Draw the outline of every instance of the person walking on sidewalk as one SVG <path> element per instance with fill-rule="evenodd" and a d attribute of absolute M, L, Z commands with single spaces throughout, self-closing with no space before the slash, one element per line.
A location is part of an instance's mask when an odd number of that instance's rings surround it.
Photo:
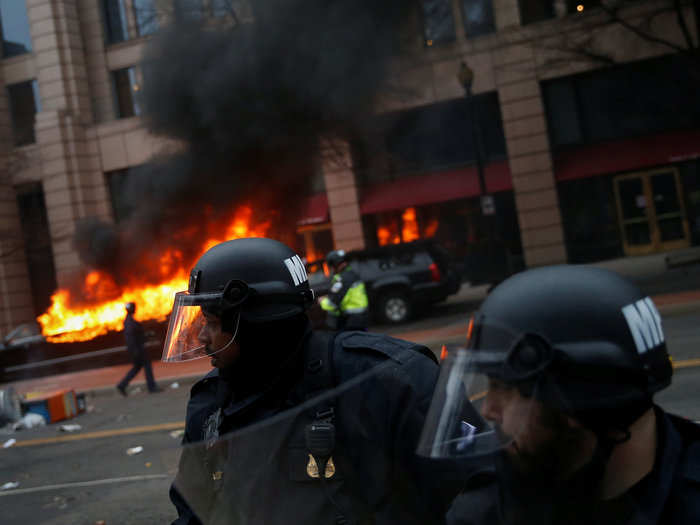
<path fill-rule="evenodd" d="M 127 314 L 124 323 L 124 332 L 127 349 L 130 355 L 133 365 L 121 381 L 117 384 L 116 388 L 123 396 L 127 396 L 126 388 L 131 380 L 137 375 L 141 368 L 144 368 L 148 388 L 149 392 L 154 393 L 162 391 L 157 385 L 154 379 L 151 363 L 144 346 L 145 340 L 145 336 L 142 324 L 134 319 L 134 315 L 136 307 L 135 303 L 131 302 L 125 304 Z"/>

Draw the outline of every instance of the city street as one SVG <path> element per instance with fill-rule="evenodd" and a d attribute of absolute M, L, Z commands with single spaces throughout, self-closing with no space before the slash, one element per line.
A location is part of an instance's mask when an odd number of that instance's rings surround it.
<path fill-rule="evenodd" d="M 179 453 L 179 437 L 172 437 L 171 433 L 182 427 L 189 386 L 184 381 L 175 390 L 170 381 L 161 383 L 167 389 L 162 393 L 151 395 L 144 391 L 133 393 L 127 400 L 110 392 L 88 397 L 88 412 L 66 423 L 80 424 L 83 429 L 74 433 L 60 432 L 59 424 L 0 436 L 0 443 L 14 437 L 19 443 L 0 451 L 0 486 L 8 482 L 19 482 L 17 489 L 0 491 L 0 503 L 3 509 L 2 522 L 9 525 L 30 523 L 55 524 L 125 524 L 167 523 L 176 516 L 168 498 L 168 488 L 176 470 Z M 670 350 L 677 367 L 673 385 L 657 398 L 666 410 L 700 421 L 700 332 L 697 327 L 698 311 L 664 316 L 664 325 Z M 457 335 L 459 326 L 464 322 L 464 305 L 444 304 L 426 318 L 403 327 L 401 333 L 418 334 L 427 339 L 429 334 L 451 333 L 450 342 L 455 343 L 464 335 Z M 144 447 L 141 453 L 130 456 L 125 451 L 136 446 Z M 434 351 L 440 346 L 430 342 Z M 445 332 L 443 326 L 452 327 Z"/>

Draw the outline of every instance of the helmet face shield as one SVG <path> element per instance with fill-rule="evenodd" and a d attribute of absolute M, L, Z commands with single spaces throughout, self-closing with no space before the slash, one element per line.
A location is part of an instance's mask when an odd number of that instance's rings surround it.
<path fill-rule="evenodd" d="M 213 355 L 229 347 L 236 334 L 230 334 L 230 339 L 218 349 L 207 348 L 207 337 L 202 337 L 205 330 L 220 331 L 220 322 L 217 327 L 212 321 L 207 319 L 204 313 L 209 313 L 213 316 L 220 316 L 221 294 L 190 294 L 186 292 L 178 292 L 175 297 L 162 357 L 163 362 L 174 362 L 185 361 Z"/>
<path fill-rule="evenodd" d="M 516 363 L 523 352 L 522 338 L 512 334 L 498 333 L 499 346 L 486 348 L 460 348 L 449 352 L 441 367 L 441 372 L 426 419 L 417 451 L 419 455 L 435 458 L 484 456 L 504 449 L 520 440 L 532 425 L 538 403 L 536 393 L 539 373 L 526 372 Z"/>

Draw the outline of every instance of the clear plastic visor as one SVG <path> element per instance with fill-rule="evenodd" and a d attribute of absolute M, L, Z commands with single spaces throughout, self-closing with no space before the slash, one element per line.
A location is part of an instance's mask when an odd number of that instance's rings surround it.
<path fill-rule="evenodd" d="M 510 350 L 477 350 L 458 348 L 449 352 L 441 367 L 441 372 L 417 449 L 418 455 L 434 458 L 467 457 L 480 457 L 507 448 L 527 430 L 535 402 L 536 379 L 518 383 L 504 380 L 509 374 L 503 373 Z"/>
<path fill-rule="evenodd" d="M 221 294 L 201 294 L 191 295 L 185 291 L 176 293 L 162 356 L 162 362 L 180 362 L 210 356 L 222 351 L 230 346 L 236 334 L 222 334 L 220 322 L 217 317 L 205 316 L 205 311 L 216 308 L 220 303 Z"/>

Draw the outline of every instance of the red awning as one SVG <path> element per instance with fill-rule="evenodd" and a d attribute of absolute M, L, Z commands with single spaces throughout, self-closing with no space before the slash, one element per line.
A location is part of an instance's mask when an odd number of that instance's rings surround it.
<path fill-rule="evenodd" d="M 479 186 L 477 170 L 475 166 L 468 166 L 462 168 L 409 177 L 405 177 L 392 181 L 377 184 L 363 188 L 360 205 L 361 214 L 368 214 L 447 201 L 451 200 L 479 195 Z M 512 184 L 508 162 L 503 161 L 487 165 L 484 171 L 487 190 L 490 193 L 512 189 Z"/>
<path fill-rule="evenodd" d="M 554 172 L 557 180 L 568 180 L 639 169 L 688 160 L 700 157 L 700 131 L 691 131 L 668 133 L 640 138 L 612 141 L 604 143 L 579 147 L 571 151 L 554 154 Z"/>
<path fill-rule="evenodd" d="M 300 219 L 297 223 L 297 225 L 305 225 L 323 223 L 329 221 L 328 206 L 328 202 L 326 193 L 318 193 L 307 197 L 302 203 L 301 208 Z"/>

